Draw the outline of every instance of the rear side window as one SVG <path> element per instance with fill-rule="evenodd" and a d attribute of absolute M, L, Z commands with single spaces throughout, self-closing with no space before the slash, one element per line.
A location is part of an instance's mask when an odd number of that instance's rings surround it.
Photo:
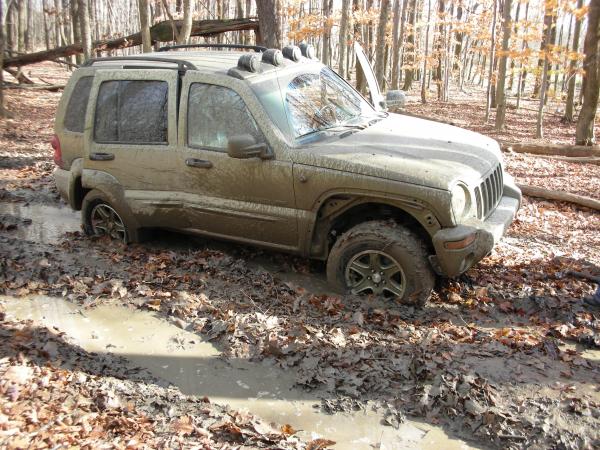
<path fill-rule="evenodd" d="M 167 143 L 168 113 L 168 83 L 164 81 L 128 80 L 104 81 L 100 86 L 96 104 L 94 127 L 94 141 L 104 143 L 160 144 Z"/>
<path fill-rule="evenodd" d="M 66 111 L 64 121 L 64 125 L 65 129 L 74 132 L 82 133 L 84 129 L 85 117 L 91 88 L 93 80 L 93 76 L 86 76 L 88 77 L 83 77 L 78 80 L 71 94 Z"/>
<path fill-rule="evenodd" d="M 193 83 L 190 89 L 188 104 L 188 144 L 192 147 L 208 148 L 219 151 L 226 151 L 228 138 L 235 135 L 248 134 L 253 136 L 257 143 L 264 142 L 264 138 L 246 105 L 243 99 L 234 91 L 228 88 L 209 84 Z"/>

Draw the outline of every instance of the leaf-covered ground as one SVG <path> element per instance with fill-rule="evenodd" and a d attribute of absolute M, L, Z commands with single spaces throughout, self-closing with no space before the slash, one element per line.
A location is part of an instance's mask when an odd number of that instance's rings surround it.
<path fill-rule="evenodd" d="M 0 293 L 18 297 L 41 293 L 60 297 L 90 308 L 101 303 L 125 304 L 153 311 L 219 344 L 231 356 L 266 361 L 295 372 L 299 387 L 324 391 L 321 408 L 332 413 L 358 408 L 377 408 L 388 425 L 397 426 L 407 415 L 420 418 L 479 444 L 501 448 L 597 448 L 600 444 L 600 352 L 600 311 L 584 305 L 582 298 L 594 291 L 595 285 L 570 275 L 572 270 L 600 275 L 600 214 L 565 204 L 526 198 L 513 226 L 493 253 L 459 279 L 439 289 L 424 310 L 386 304 L 374 299 L 335 296 L 313 290 L 293 279 L 322 278 L 323 267 L 298 258 L 191 239 L 172 240 L 162 233 L 146 244 L 127 246 L 85 237 L 79 232 L 65 234 L 59 244 L 18 239 L 18 229 L 30 226 L 16 216 L 0 216 Z M 49 145 L 51 117 L 58 95 L 11 91 L 9 101 L 19 117 L 0 130 L 3 156 L 7 156 L 0 170 L 0 197 L 4 202 L 60 204 L 50 179 L 51 166 Z M 508 155 L 507 167 L 519 179 L 536 178 L 536 185 L 558 189 L 562 186 L 590 195 L 598 177 L 597 169 L 522 155 Z M 131 440 L 144 431 L 143 418 L 137 411 L 116 413 L 116 420 L 131 420 L 140 431 L 131 431 Z M 36 366 L 10 355 L 8 363 L 0 359 L 0 371 L 8 366 Z M 259 269 L 254 262 L 258 256 L 269 259 L 274 270 Z M 184 412 L 199 428 L 206 429 L 205 418 Z M 13 333 L 24 324 L 7 324 L 2 332 Z M 16 403 L 1 388 L 2 402 Z M 176 433 L 156 438 L 177 439 Z"/>

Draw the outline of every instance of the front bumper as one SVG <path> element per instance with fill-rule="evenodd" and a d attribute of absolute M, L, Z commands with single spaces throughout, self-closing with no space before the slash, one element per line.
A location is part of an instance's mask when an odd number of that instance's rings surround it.
<path fill-rule="evenodd" d="M 490 253 L 495 244 L 500 240 L 514 219 L 521 202 L 519 189 L 515 187 L 510 193 L 515 196 L 504 195 L 495 210 L 483 221 L 474 219 L 454 227 L 440 230 L 433 237 L 433 244 L 437 254 L 430 257 L 431 264 L 438 274 L 450 277 L 458 276 Z M 461 248 L 451 248 L 462 246 L 461 242 L 467 244 Z"/>

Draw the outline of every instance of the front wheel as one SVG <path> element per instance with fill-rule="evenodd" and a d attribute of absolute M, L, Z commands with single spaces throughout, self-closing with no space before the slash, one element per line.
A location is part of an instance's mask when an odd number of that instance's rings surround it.
<path fill-rule="evenodd" d="M 392 301 L 419 306 L 423 306 L 431 294 L 435 283 L 435 277 L 427 258 L 427 250 L 423 242 L 415 233 L 404 227 L 393 222 L 385 221 L 372 221 L 357 225 L 345 233 L 337 240 L 330 253 L 327 264 L 327 275 L 329 283 L 340 292 L 361 295 L 376 295 Z"/>

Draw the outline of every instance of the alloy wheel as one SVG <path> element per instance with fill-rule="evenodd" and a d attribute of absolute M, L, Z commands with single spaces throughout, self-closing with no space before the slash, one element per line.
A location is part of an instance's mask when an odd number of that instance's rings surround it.
<path fill-rule="evenodd" d="M 122 220 L 116 211 L 110 206 L 104 203 L 101 203 L 94 206 L 90 215 L 92 231 L 94 235 L 105 235 L 109 236 L 113 239 L 125 242 L 127 235 L 125 226 Z"/>
<path fill-rule="evenodd" d="M 351 258 L 346 267 L 345 274 L 346 283 L 350 291 L 354 294 L 371 294 L 380 295 L 387 298 L 402 298 L 405 291 L 405 277 L 404 272 L 400 264 L 392 257 L 384 252 L 376 250 L 367 250 L 357 254 Z"/>

